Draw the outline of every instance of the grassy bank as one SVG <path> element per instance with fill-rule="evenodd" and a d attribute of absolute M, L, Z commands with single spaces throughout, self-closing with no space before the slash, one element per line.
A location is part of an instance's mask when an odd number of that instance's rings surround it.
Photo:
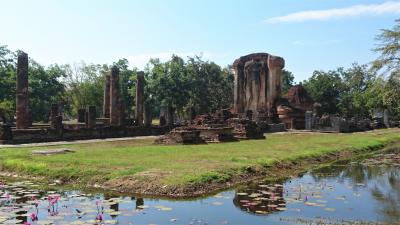
<path fill-rule="evenodd" d="M 290 163 L 305 159 L 343 151 L 359 151 L 379 148 L 391 141 L 400 141 L 400 129 L 388 129 L 370 132 L 346 134 L 294 133 L 286 133 L 268 134 L 266 140 L 252 140 L 229 143 L 201 145 L 169 146 L 154 145 L 152 139 L 114 142 L 107 142 L 67 145 L 66 147 L 76 152 L 71 154 L 47 156 L 32 156 L 30 151 L 40 149 L 53 149 L 61 146 L 3 149 L 0 152 L 1 170 L 13 172 L 24 175 L 43 177 L 50 180 L 56 179 L 81 185 L 97 184 L 104 187 L 109 187 L 142 193 L 150 193 L 165 189 L 162 193 L 173 192 L 186 187 L 190 187 L 194 190 L 196 186 L 200 186 L 210 183 L 225 183 L 247 174 L 259 174 L 267 171 L 275 165 L 283 162 Z"/>

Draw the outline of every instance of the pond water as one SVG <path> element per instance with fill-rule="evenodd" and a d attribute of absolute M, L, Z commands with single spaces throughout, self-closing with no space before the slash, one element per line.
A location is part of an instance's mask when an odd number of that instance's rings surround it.
<path fill-rule="evenodd" d="M 257 182 L 201 199 L 180 201 L 120 196 L 110 196 L 106 194 L 90 194 L 77 191 L 67 191 L 59 189 L 52 191 L 41 191 L 37 185 L 27 181 L 1 184 L 0 223 L 7 224 L 142 224 L 180 224 L 184 225 L 225 224 L 313 224 L 321 223 L 338 224 L 354 223 L 358 222 L 363 224 L 372 223 L 397 224 L 400 220 L 400 168 L 396 166 L 368 165 L 357 163 L 349 163 L 345 165 L 339 165 L 322 168 L 306 173 L 299 177 L 284 181 L 280 183 Z"/>

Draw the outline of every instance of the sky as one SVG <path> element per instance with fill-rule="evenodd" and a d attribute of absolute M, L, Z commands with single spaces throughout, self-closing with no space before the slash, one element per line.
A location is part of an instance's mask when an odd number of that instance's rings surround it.
<path fill-rule="evenodd" d="M 377 44 L 375 38 L 381 29 L 393 27 L 395 19 L 400 18 L 400 1 L 370 0 L 205 0 L 45 0 L 0 0 L 0 45 L 7 45 L 12 50 L 23 50 L 40 63 L 45 65 L 82 62 L 101 64 L 106 63 L 110 64 L 122 58 L 128 59 L 131 65 L 143 69 L 150 58 L 159 58 L 163 61 L 168 60 L 173 53 L 182 57 L 202 55 L 203 59 L 213 61 L 223 67 L 232 63 L 235 59 L 247 54 L 258 52 L 264 52 L 283 57 L 285 61 L 285 68 L 294 73 L 297 83 L 311 76 L 314 70 L 328 70 L 340 67 L 347 67 L 356 62 L 362 64 L 369 63 L 378 56 L 372 50 Z"/>

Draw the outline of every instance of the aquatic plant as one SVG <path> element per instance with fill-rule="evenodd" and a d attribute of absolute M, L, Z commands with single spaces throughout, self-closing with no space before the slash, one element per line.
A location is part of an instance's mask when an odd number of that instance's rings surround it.
<path fill-rule="evenodd" d="M 103 221 L 103 215 L 101 214 L 97 214 L 96 219 L 98 221 Z"/>
<path fill-rule="evenodd" d="M 37 220 L 38 220 L 37 214 L 33 212 L 29 215 L 29 216 L 33 222 Z"/>

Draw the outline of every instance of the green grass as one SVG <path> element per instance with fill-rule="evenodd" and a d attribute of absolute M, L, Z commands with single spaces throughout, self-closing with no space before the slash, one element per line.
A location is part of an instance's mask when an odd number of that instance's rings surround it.
<path fill-rule="evenodd" d="M 389 141 L 400 141 L 400 128 L 361 133 L 345 134 L 293 133 L 268 134 L 266 140 L 252 140 L 228 143 L 200 145 L 182 145 L 166 146 L 154 145 L 152 139 L 112 142 L 105 142 L 82 144 L 64 145 L 77 152 L 68 154 L 48 156 L 31 156 L 31 151 L 37 149 L 50 149 L 59 148 L 64 146 L 18 148 L 0 149 L 0 165 L 2 170 L 55 179 L 72 180 L 87 183 L 101 182 L 126 176 L 134 176 L 138 179 L 146 179 L 150 177 L 161 185 L 184 185 L 217 181 L 221 182 L 229 180 L 234 175 L 248 172 L 254 168 L 268 168 L 279 162 L 289 162 L 339 151 L 348 150 L 354 150 L 358 151 L 381 147 Z"/>

